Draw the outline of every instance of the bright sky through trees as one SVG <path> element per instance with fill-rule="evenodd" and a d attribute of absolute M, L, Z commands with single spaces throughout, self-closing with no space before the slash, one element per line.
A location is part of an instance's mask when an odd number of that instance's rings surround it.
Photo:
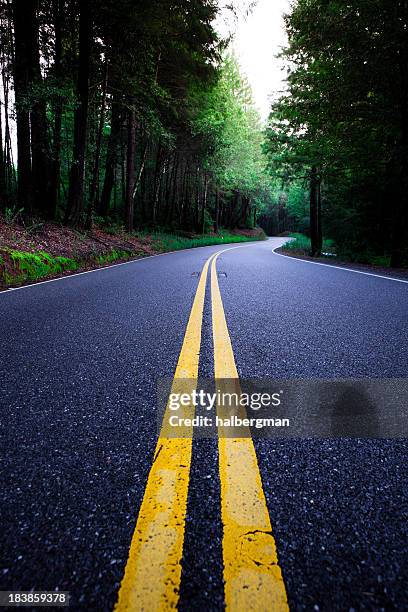
<path fill-rule="evenodd" d="M 267 118 L 270 111 L 270 103 L 271 95 L 276 97 L 276 92 L 281 91 L 284 87 L 285 74 L 282 70 L 282 61 L 275 57 L 287 41 L 283 21 L 283 15 L 290 10 L 290 0 L 258 0 L 250 13 L 246 15 L 246 8 L 249 4 L 248 0 L 241 0 L 235 3 L 240 9 L 238 19 L 233 19 L 230 11 L 227 7 L 230 3 L 225 0 L 221 16 L 217 21 L 217 28 L 222 35 L 233 33 L 234 37 L 231 45 L 239 61 L 242 70 L 248 78 L 252 88 L 255 102 L 263 120 Z"/>

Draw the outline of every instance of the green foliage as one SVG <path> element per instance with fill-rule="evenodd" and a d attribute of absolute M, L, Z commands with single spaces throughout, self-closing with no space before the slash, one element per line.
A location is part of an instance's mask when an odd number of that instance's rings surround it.
<path fill-rule="evenodd" d="M 206 234 L 212 230 L 214 223 L 214 222 L 208 210 L 204 210 L 204 222 L 203 233 Z"/>
<path fill-rule="evenodd" d="M 112 221 L 105 224 L 104 223 L 103 228 L 106 233 L 110 235 L 114 235 L 118 233 L 123 230 L 123 226 L 116 222 Z"/>
<path fill-rule="evenodd" d="M 247 79 L 241 75 L 237 59 L 232 55 L 226 55 L 220 67 L 219 79 L 216 85 L 205 92 L 198 90 L 194 93 L 196 106 L 193 121 L 193 133 L 201 139 L 205 150 L 205 167 L 212 177 L 213 182 L 218 189 L 228 194 L 238 192 L 254 206 L 260 209 L 271 196 L 271 181 L 265 170 L 267 161 L 262 149 L 263 135 L 259 117 L 252 100 L 252 93 Z"/>
<path fill-rule="evenodd" d="M 124 259 L 124 260 L 128 259 L 132 256 L 132 252 L 112 249 L 111 251 L 105 254 L 101 255 L 97 257 L 97 262 L 100 264 L 106 264 L 115 262 L 115 261 Z"/>
<path fill-rule="evenodd" d="M 323 227 L 326 234 L 334 238 L 339 249 L 361 258 L 370 253 L 369 258 L 392 256 L 393 263 L 408 261 L 408 107 L 405 93 L 408 89 L 408 71 L 400 66 L 408 64 L 408 6 L 401 0 L 394 2 L 357 0 L 351 3 L 346 0 L 296 0 L 286 20 L 289 44 L 283 54 L 289 69 L 288 91 L 273 107 L 268 127 L 265 148 L 269 158 L 269 169 L 275 177 L 277 173 L 286 185 L 294 181 L 309 182 L 311 167 L 316 167 L 322 184 Z"/>
<path fill-rule="evenodd" d="M 93 221 L 114 235 L 124 222 L 129 233 L 134 227 L 181 228 L 187 231 L 208 233 L 217 219 L 217 227 L 253 227 L 256 216 L 272 199 L 271 180 L 265 171 L 266 158 L 262 150 L 262 127 L 253 103 L 250 87 L 233 56 L 225 54 L 226 41 L 220 41 L 214 24 L 220 5 L 214 0 L 94 0 L 90 2 L 55 2 L 50 8 L 43 3 L 18 4 L 16 11 L 5 11 L 0 26 L 3 45 L 0 55 L 12 88 L 14 76 L 21 72 L 21 87 L 17 87 L 16 108 L 15 119 L 22 124 L 17 135 L 26 134 L 31 143 L 17 142 L 19 166 L 13 185 L 13 198 L 2 197 L 4 179 L 0 175 L 0 202 L 9 205 L 15 197 L 24 207 L 24 221 L 32 217 L 60 220 L 68 224 L 89 229 Z M 31 33 L 40 48 L 33 54 L 25 43 Z M 12 159 L 7 159 L 7 179 L 13 176 Z M 90 46 L 81 44 L 79 32 L 90 39 Z"/>
<path fill-rule="evenodd" d="M 12 208 L 6 207 L 4 213 L 4 219 L 6 223 L 6 224 L 11 225 L 15 222 L 18 217 L 22 214 L 24 210 L 23 208 L 13 207 Z"/>
<path fill-rule="evenodd" d="M 386 267 L 390 267 L 390 256 L 385 255 L 379 256 L 373 249 L 359 250 L 358 252 L 349 248 L 337 248 L 333 240 L 327 239 L 323 241 L 323 253 L 322 258 L 326 257 L 332 260 L 335 255 L 335 260 L 372 265 Z M 294 239 L 284 245 L 283 250 L 290 253 L 294 253 L 302 255 L 310 255 L 311 245 L 310 238 L 302 234 L 294 233 L 290 236 Z"/>
<path fill-rule="evenodd" d="M 215 235 L 199 236 L 201 237 L 189 238 L 184 237 L 174 234 L 167 234 L 153 233 L 152 236 L 154 247 L 163 252 L 174 251 L 185 249 L 222 244 L 241 243 L 257 241 L 265 239 L 265 235 L 261 233 L 253 236 L 247 236 L 236 234 L 232 234 L 226 231 Z"/>
<path fill-rule="evenodd" d="M 294 239 L 285 244 L 283 248 L 284 250 L 294 252 L 294 251 L 309 255 L 311 250 L 311 242 L 310 238 L 302 234 L 298 233 L 294 233 L 290 236 Z M 323 240 L 323 252 L 332 255 L 336 253 L 335 248 L 334 241 L 330 239 Z"/>

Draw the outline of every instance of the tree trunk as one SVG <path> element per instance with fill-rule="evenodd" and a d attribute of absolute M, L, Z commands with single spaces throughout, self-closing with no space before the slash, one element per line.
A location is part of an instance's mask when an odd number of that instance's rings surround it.
<path fill-rule="evenodd" d="M 168 203 L 166 219 L 166 223 L 169 227 L 173 225 L 174 212 L 176 196 L 177 188 L 178 175 L 179 161 L 179 156 L 176 152 L 172 175 L 170 182 L 168 193 Z"/>
<path fill-rule="evenodd" d="M 7 201 L 6 184 L 6 173 L 5 156 L 5 152 L 3 149 L 3 139 L 2 118 L 2 114 L 1 110 L 2 108 L 2 104 L 0 101 L 0 209 L 5 207 Z"/>
<path fill-rule="evenodd" d="M 148 145 L 147 141 L 144 146 L 143 151 L 141 157 L 141 161 L 140 166 L 135 183 L 133 191 L 133 199 L 134 201 L 137 193 L 137 191 L 144 171 L 147 155 Z"/>
<path fill-rule="evenodd" d="M 146 172 L 143 172 L 141 176 L 140 185 L 140 212 L 142 224 L 146 222 L 146 182 L 147 184 L 146 176 Z M 146 152 L 147 150 L 146 156 L 148 156 L 148 152 L 149 146 L 148 140 L 146 140 Z"/>
<path fill-rule="evenodd" d="M 225 208 L 223 198 L 222 199 L 220 195 L 219 200 L 219 210 L 218 223 L 218 227 L 224 227 L 225 219 L 224 221 L 225 215 Z"/>
<path fill-rule="evenodd" d="M 216 189 L 215 204 L 215 212 L 214 229 L 215 233 L 218 233 L 219 229 L 219 223 L 220 205 L 219 207 L 220 201 L 220 196 L 218 188 Z"/>
<path fill-rule="evenodd" d="M 321 178 L 319 177 L 317 184 L 317 212 L 318 234 L 318 241 L 317 245 L 319 254 L 321 254 L 323 247 L 323 243 L 322 220 L 322 213 L 321 190 Z"/>
<path fill-rule="evenodd" d="M 184 175 L 182 191 L 182 203 L 181 218 L 181 222 L 183 229 L 188 229 L 188 215 L 190 203 L 189 198 L 189 184 L 190 168 L 189 163 L 190 162 L 186 161 L 185 171 Z"/>
<path fill-rule="evenodd" d="M 38 0 L 33 14 L 34 20 L 32 28 L 32 52 L 31 57 L 32 67 L 31 67 L 33 90 L 32 91 L 33 98 L 30 115 L 31 129 L 32 171 L 32 179 L 34 203 L 36 210 L 47 218 L 53 218 L 55 212 L 51 199 L 51 153 L 48 135 L 48 127 L 46 101 L 40 64 L 39 35 L 39 26 L 37 14 L 38 8 Z"/>
<path fill-rule="evenodd" d="M 105 115 L 106 97 L 108 73 L 108 61 L 105 59 L 104 76 L 102 87 L 102 96 L 100 114 L 98 129 L 96 140 L 96 147 L 92 181 L 90 190 L 88 208 L 86 226 L 89 231 L 92 227 L 95 207 L 96 202 L 99 198 L 99 180 L 100 158 L 104 123 L 105 121 Z"/>
<path fill-rule="evenodd" d="M 135 185 L 135 172 L 136 150 L 136 120 L 135 111 L 129 109 L 128 126 L 127 162 L 126 187 L 125 214 L 125 225 L 126 229 L 129 233 L 133 231 L 134 213 L 134 199 L 133 197 Z"/>
<path fill-rule="evenodd" d="M 79 46 L 79 64 L 77 88 L 77 94 L 79 103 L 74 115 L 74 134 L 73 159 L 70 173 L 68 203 L 66 214 L 66 221 L 73 225 L 77 225 L 80 220 L 83 209 L 84 183 L 85 177 L 85 162 L 87 137 L 89 99 L 89 87 L 91 32 L 92 27 L 91 23 L 90 6 L 88 0 L 80 0 Z"/>
<path fill-rule="evenodd" d="M 390 267 L 398 268 L 408 264 L 408 137 L 408 42 L 405 30 L 401 36 L 396 61 L 399 71 L 400 140 L 397 150 L 396 158 L 393 164 L 393 175 L 395 188 L 391 216 L 391 230 L 392 238 Z M 408 15 L 408 2 L 394 2 L 394 16 L 395 24 L 398 24 L 398 30 L 407 23 Z"/>
<path fill-rule="evenodd" d="M 204 234 L 205 232 L 205 215 L 207 207 L 208 189 L 208 183 L 209 185 L 208 177 L 206 174 L 204 177 L 204 189 L 202 205 L 201 224 L 201 233 Z"/>
<path fill-rule="evenodd" d="M 174 177 L 175 163 L 175 159 L 172 154 L 170 154 L 167 163 L 166 176 L 164 192 L 164 200 L 165 204 L 163 218 L 166 225 L 169 217 L 170 201 L 170 197 L 172 184 Z"/>
<path fill-rule="evenodd" d="M 229 211 L 228 228 L 233 229 L 235 222 L 234 223 L 236 210 L 237 209 L 239 201 L 239 192 L 235 190 L 234 189 L 232 201 Z"/>
<path fill-rule="evenodd" d="M 112 101 L 111 124 L 111 129 L 109 138 L 105 169 L 105 175 L 101 198 L 99 207 L 99 211 L 102 216 L 106 217 L 109 212 L 112 190 L 114 183 L 115 170 L 118 160 L 118 152 L 121 134 L 121 127 L 122 119 L 118 99 L 114 96 Z"/>
<path fill-rule="evenodd" d="M 18 198 L 19 206 L 23 207 L 27 212 L 31 213 L 33 204 L 32 193 L 31 138 L 30 129 L 29 95 L 30 83 L 32 77 L 30 73 L 32 52 L 32 32 L 36 20 L 35 15 L 36 2 L 32 0 L 13 0 L 13 14 L 15 43 L 14 70 L 14 80 L 17 134 L 18 176 Z"/>
<path fill-rule="evenodd" d="M 158 211 L 159 189 L 161 180 L 162 160 L 162 150 L 161 141 L 159 140 L 157 151 L 155 172 L 154 179 L 153 209 L 152 210 L 152 221 L 155 226 L 157 221 Z"/>
<path fill-rule="evenodd" d="M 126 194 L 127 182 L 126 175 L 127 153 L 127 140 L 123 139 L 123 141 L 121 144 L 121 192 L 122 202 L 125 203 L 126 201 Z M 128 125 L 128 118 L 125 124 Z"/>
<path fill-rule="evenodd" d="M 397 158 L 394 163 L 396 169 L 393 173 L 395 177 L 394 183 L 396 187 L 392 210 L 392 231 L 391 260 L 390 265 L 394 268 L 402 267 L 408 263 L 408 142 L 408 44 L 405 34 L 398 59 L 400 82 L 400 142 L 398 147 Z M 397 18 L 406 21 L 408 12 L 407 2 L 404 2 L 404 15 L 402 15 L 401 7 L 401 3 L 396 3 Z"/>
<path fill-rule="evenodd" d="M 60 198 L 60 173 L 61 169 L 62 127 L 62 99 L 59 95 L 54 105 L 54 128 L 53 167 L 50 182 L 50 209 L 52 218 L 56 216 Z M 63 0 L 53 0 L 54 21 L 55 43 L 55 76 L 58 86 L 62 86 L 62 36 Z"/>
<path fill-rule="evenodd" d="M 318 208 L 318 172 L 316 167 L 312 167 L 310 179 L 310 224 L 311 246 L 311 253 L 312 257 L 316 257 L 320 255 L 319 242 L 319 231 Z"/>
<path fill-rule="evenodd" d="M 243 227 L 246 227 L 247 223 L 248 212 L 250 204 L 250 202 L 249 198 L 245 196 L 245 197 L 242 198 L 242 215 L 241 222 Z"/>
<path fill-rule="evenodd" d="M 2 76 L 4 99 L 4 106 L 5 150 L 4 149 L 5 160 L 6 182 L 7 194 L 11 194 L 16 181 L 15 170 L 13 161 L 11 137 L 10 133 L 9 110 L 9 77 L 6 73 L 3 61 L 2 70 Z"/>

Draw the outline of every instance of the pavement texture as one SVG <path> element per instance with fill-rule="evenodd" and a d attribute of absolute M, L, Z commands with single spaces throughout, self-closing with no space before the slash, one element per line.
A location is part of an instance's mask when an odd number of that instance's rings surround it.
<path fill-rule="evenodd" d="M 209 256 L 222 248 L 217 246 L 165 255 L 0 294 L 0 315 L 2 440 L 1 475 L 2 554 L 0 570 L 2 590 L 70 590 L 72 606 L 78 610 L 111 610 L 116 600 L 157 439 L 156 399 L 158 378 L 173 376 L 198 281 L 198 275 Z M 372 439 L 254 439 L 255 448 L 290 605 L 292 610 L 408 610 L 408 554 L 407 537 L 408 499 L 407 440 Z M 408 285 L 288 258 L 271 253 L 282 242 L 276 239 L 231 250 L 218 258 L 219 282 L 239 375 L 243 378 L 301 379 L 408 378 Z M 194 440 L 180 596 L 180 610 L 223 610 L 222 541 L 217 441 Z M 206 378 L 214 375 L 210 303 L 207 292 L 199 373 Z"/>

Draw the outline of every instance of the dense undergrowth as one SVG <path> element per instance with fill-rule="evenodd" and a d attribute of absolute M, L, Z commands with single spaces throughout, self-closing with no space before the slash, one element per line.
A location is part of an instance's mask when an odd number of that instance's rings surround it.
<path fill-rule="evenodd" d="M 292 252 L 296 251 L 304 255 L 310 255 L 311 249 L 311 242 L 310 238 L 302 234 L 298 233 L 291 233 L 290 236 L 292 240 L 284 245 L 283 250 Z M 322 251 L 331 255 L 335 254 L 335 248 L 334 241 L 326 238 L 323 242 L 323 247 Z"/>
<path fill-rule="evenodd" d="M 333 240 L 329 239 L 323 240 L 322 257 L 330 260 L 363 264 L 384 267 L 390 267 L 391 261 L 391 257 L 386 255 L 382 256 L 370 251 L 356 252 L 344 249 L 339 249 Z M 282 247 L 282 251 L 295 255 L 306 256 L 310 256 L 311 252 L 311 242 L 309 237 L 299 233 L 291 233 L 290 236 L 293 239 Z"/>

